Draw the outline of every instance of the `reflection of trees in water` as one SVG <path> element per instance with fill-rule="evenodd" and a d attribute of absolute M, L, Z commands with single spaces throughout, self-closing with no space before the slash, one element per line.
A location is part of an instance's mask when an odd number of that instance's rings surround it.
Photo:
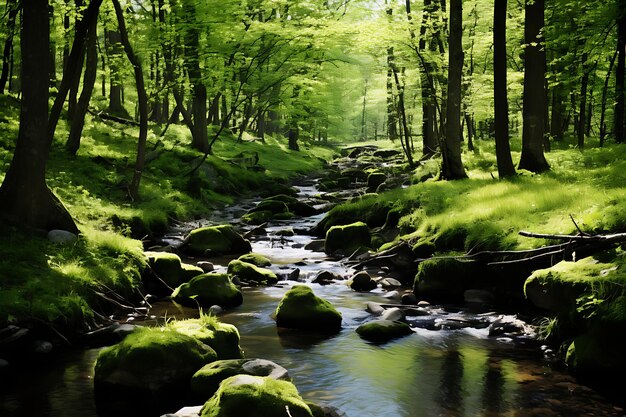
<path fill-rule="evenodd" d="M 460 352 L 455 348 L 451 348 L 446 353 L 441 364 L 442 368 L 438 396 L 438 401 L 442 409 L 446 411 L 445 415 L 454 416 L 461 416 L 464 414 L 463 410 L 464 406 L 463 402 L 464 398 L 462 385 L 463 379 L 463 358 Z"/>
<path fill-rule="evenodd" d="M 500 360 L 496 358 L 490 357 L 486 366 L 486 370 L 484 378 L 483 397 L 483 407 L 487 416 L 496 416 L 505 409 L 503 399 L 505 388 L 505 379 L 503 375 Z"/>

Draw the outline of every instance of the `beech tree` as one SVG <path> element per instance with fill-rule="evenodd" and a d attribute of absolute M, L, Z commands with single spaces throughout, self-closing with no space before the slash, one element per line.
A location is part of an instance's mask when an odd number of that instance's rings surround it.
<path fill-rule="evenodd" d="M 79 229 L 63 205 L 47 186 L 45 171 L 51 143 L 47 135 L 50 38 L 49 33 L 49 12 L 47 0 L 29 0 L 22 3 L 21 54 L 22 101 L 20 115 L 20 127 L 13 158 L 0 189 L 0 218 L 10 223 L 32 229 L 41 230 L 61 229 L 77 233 Z"/>

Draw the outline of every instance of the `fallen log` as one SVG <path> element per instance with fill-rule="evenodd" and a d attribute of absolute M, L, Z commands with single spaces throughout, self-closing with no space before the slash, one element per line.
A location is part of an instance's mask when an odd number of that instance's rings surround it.
<path fill-rule="evenodd" d="M 140 125 L 139 122 L 132 120 L 116 116 L 106 113 L 102 111 L 95 111 L 92 109 L 88 109 L 88 111 L 92 116 L 100 118 L 100 119 L 112 121 L 118 123 L 137 127 Z"/>

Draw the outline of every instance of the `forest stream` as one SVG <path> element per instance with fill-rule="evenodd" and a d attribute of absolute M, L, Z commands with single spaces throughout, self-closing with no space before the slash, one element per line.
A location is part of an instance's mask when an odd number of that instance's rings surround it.
<path fill-rule="evenodd" d="M 311 217 L 272 222 L 265 228 L 266 233 L 250 237 L 253 251 L 272 260 L 271 269 L 281 277 L 298 275 L 298 281 L 311 286 L 317 295 L 329 300 L 343 315 L 343 329 L 339 334 L 329 337 L 315 337 L 295 331 L 278 330 L 272 315 L 280 299 L 295 281 L 281 281 L 277 286 L 244 288 L 244 305 L 220 314 L 220 320 L 236 325 L 241 335 L 241 346 L 248 358 L 264 358 L 284 366 L 305 399 L 338 407 L 347 416 L 586 416 L 623 415 L 623 410 L 614 406 L 594 390 L 578 383 L 572 376 L 552 365 L 551 352 L 530 334 L 514 337 L 489 336 L 494 321 L 515 321 L 517 317 L 491 312 L 474 313 L 462 306 L 426 306 L 429 315 L 406 317 L 415 334 L 380 345 L 374 345 L 361 339 L 354 330 L 373 316 L 365 310 L 366 303 L 397 304 L 390 296 L 395 294 L 381 288 L 365 293 L 354 292 L 342 282 L 322 286 L 311 282 L 319 270 L 327 270 L 347 277 L 355 271 L 340 261 L 328 258 L 324 253 L 303 249 L 314 238 L 305 233 L 324 216 L 320 214 Z M 20 417 L 40 416 L 89 417 L 98 415 L 93 396 L 93 367 L 99 348 L 65 353 L 56 361 L 34 364 L 0 392 L 1 415 Z M 168 300 L 154 303 L 148 315 L 156 321 L 175 318 L 197 317 L 196 310 L 175 305 Z M 248 200 L 215 213 L 200 224 L 218 224 L 237 221 L 240 215 L 255 204 L 255 200 Z M 316 187 L 317 179 L 298 185 L 300 199 L 310 201 L 320 193 Z M 163 242 L 176 245 L 185 231 L 198 226 L 198 222 L 181 225 L 163 238 Z M 210 259 L 218 271 L 224 270 L 228 260 Z M 288 227 L 294 228 L 295 235 L 277 237 L 275 233 Z M 298 267 L 299 274 L 292 273 Z"/>

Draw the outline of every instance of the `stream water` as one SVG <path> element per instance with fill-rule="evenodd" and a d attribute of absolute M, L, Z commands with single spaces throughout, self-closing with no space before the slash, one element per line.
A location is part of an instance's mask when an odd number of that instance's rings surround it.
<path fill-rule="evenodd" d="M 624 410 L 613 405 L 597 392 L 579 383 L 571 376 L 552 367 L 538 343 L 526 338 L 490 337 L 487 326 L 501 315 L 479 315 L 465 310 L 431 306 L 428 316 L 408 318 L 416 333 L 380 346 L 363 341 L 354 331 L 359 324 L 373 318 L 365 309 L 365 302 L 393 303 L 380 288 L 369 293 L 356 293 L 342 283 L 321 286 L 310 282 L 319 270 L 330 270 L 346 276 L 353 272 L 341 262 L 329 259 L 322 253 L 302 249 L 313 237 L 300 233 L 318 222 L 321 215 L 269 224 L 266 234 L 251 238 L 254 252 L 267 256 L 274 264 L 269 268 L 283 275 L 299 268 L 299 282 L 312 286 L 316 294 L 332 302 L 343 315 L 343 331 L 332 337 L 317 337 L 294 331 L 277 330 L 272 315 L 281 297 L 296 282 L 284 281 L 273 287 L 244 288 L 244 305 L 220 315 L 220 320 L 237 325 L 241 335 L 241 344 L 246 356 L 269 359 L 287 368 L 295 384 L 305 399 L 333 405 L 350 417 L 369 416 L 410 417 L 453 416 L 624 416 Z M 0 400 L 0 417 L 96 417 L 97 413 L 93 399 L 93 366 L 99 349 L 68 352 L 48 363 L 36 363 L 1 381 Z M 198 311 L 177 306 L 169 302 L 157 302 L 149 313 L 158 317 L 195 317 Z M 252 201 L 220 212 L 203 223 L 231 222 L 252 205 Z M 316 194 L 316 188 L 310 184 L 299 188 L 301 197 L 306 200 Z M 276 237 L 274 232 L 291 226 L 296 232 L 293 237 Z M 228 259 L 211 259 L 219 270 L 225 268 Z M 164 240 L 175 244 L 181 229 Z M 450 320 L 471 325 L 445 326 Z"/>

